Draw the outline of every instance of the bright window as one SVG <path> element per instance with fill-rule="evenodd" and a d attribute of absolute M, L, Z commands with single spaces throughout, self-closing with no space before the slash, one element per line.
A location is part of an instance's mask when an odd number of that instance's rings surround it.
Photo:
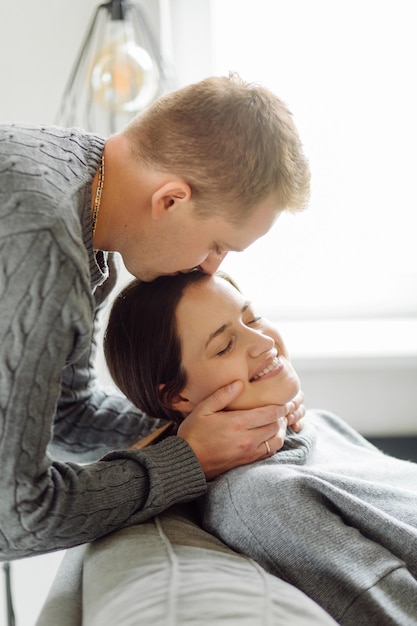
<path fill-rule="evenodd" d="M 246 79 L 264 83 L 286 101 L 298 126 L 312 170 L 312 196 L 309 210 L 297 216 L 283 214 L 270 233 L 242 254 L 232 254 L 223 264 L 268 315 L 284 317 L 327 316 L 411 316 L 417 313 L 416 195 L 417 163 L 417 91 L 415 85 L 417 42 L 415 31 L 415 5 L 413 1 L 337 0 L 211 0 L 212 74 L 223 74 L 235 69 Z"/>

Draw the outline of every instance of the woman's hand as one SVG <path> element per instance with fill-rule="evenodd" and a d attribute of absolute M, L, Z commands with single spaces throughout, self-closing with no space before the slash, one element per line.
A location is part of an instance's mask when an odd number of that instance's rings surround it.
<path fill-rule="evenodd" d="M 299 393 L 294 400 L 283 406 L 269 406 L 243 411 L 226 411 L 226 407 L 242 392 L 242 382 L 236 381 L 231 384 L 218 390 L 199 404 L 194 409 L 179 426 L 178 435 L 188 442 L 199 461 L 208 480 L 213 478 L 235 467 L 241 466 L 272 455 L 282 447 L 285 439 L 288 422 L 287 415 L 296 426 L 304 413 L 302 406 L 302 397 Z"/>

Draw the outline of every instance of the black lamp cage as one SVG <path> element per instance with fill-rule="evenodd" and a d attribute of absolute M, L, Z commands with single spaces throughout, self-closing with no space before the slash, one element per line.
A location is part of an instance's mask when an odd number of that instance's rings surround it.
<path fill-rule="evenodd" d="M 56 123 L 63 126 L 78 126 L 107 136 L 119 130 L 137 113 L 147 107 L 154 99 L 174 88 L 174 77 L 172 71 L 163 60 L 158 43 L 144 10 L 139 4 L 123 0 L 111 0 L 96 7 L 84 40 L 64 91 Z"/>

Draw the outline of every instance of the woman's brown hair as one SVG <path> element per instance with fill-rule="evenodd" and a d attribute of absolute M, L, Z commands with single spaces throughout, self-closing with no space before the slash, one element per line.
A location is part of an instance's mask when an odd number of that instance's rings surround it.
<path fill-rule="evenodd" d="M 189 273 L 161 277 L 151 282 L 134 280 L 125 287 L 116 299 L 111 310 L 104 340 L 104 350 L 107 363 L 111 376 L 119 388 L 135 405 L 149 415 L 169 420 L 179 424 L 184 417 L 181 413 L 170 408 L 172 399 L 182 390 L 186 383 L 185 373 L 181 366 L 181 346 L 177 331 L 175 311 L 184 291 L 190 285 L 209 278 L 198 270 Z"/>

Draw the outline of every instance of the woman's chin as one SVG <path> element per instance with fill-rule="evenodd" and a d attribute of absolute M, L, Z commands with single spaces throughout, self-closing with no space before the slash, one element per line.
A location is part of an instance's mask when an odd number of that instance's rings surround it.
<path fill-rule="evenodd" d="M 238 399 L 230 404 L 225 410 L 232 411 L 251 410 L 266 406 L 283 406 L 295 398 L 300 388 L 298 386 L 293 388 L 290 392 L 283 394 L 276 394 L 269 396 L 261 397 L 256 400 L 245 401 L 244 399 L 240 400 Z"/>
<path fill-rule="evenodd" d="M 261 407 L 275 405 L 282 406 L 293 400 L 297 395 L 300 390 L 300 380 L 295 372 L 291 372 L 284 380 L 277 382 L 272 378 L 263 381 L 260 378 L 259 382 L 251 383 L 250 390 L 246 389 L 225 409 L 229 411 L 240 410 L 249 410 L 256 409 Z"/>

